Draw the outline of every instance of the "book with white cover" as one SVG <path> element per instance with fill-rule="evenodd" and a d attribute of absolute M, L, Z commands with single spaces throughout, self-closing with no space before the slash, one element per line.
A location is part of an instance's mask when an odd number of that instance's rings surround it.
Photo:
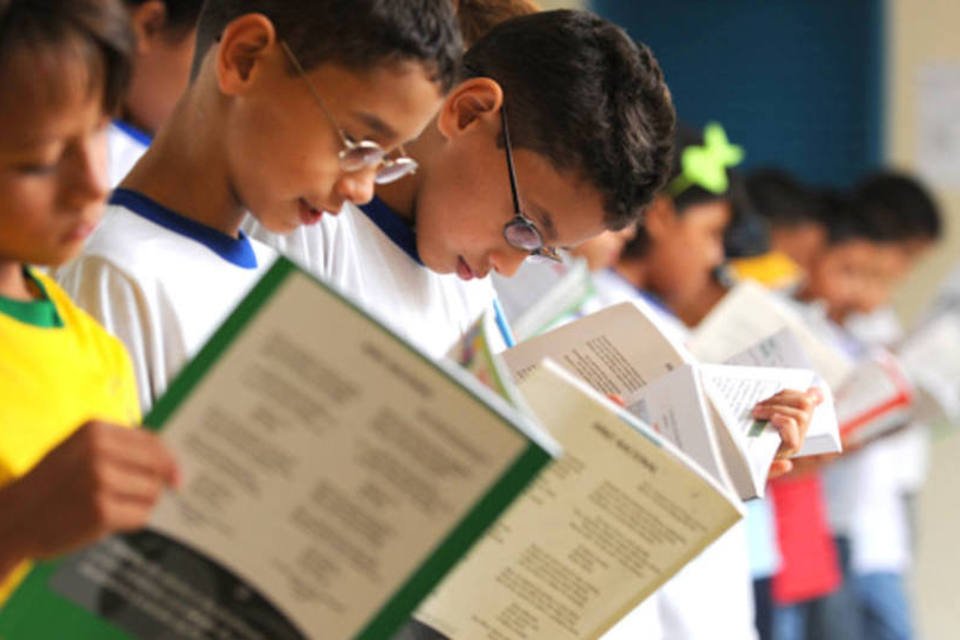
<path fill-rule="evenodd" d="M 755 404 L 786 388 L 805 390 L 815 383 L 817 374 L 808 369 L 742 367 L 730 365 L 703 367 L 683 345 L 671 340 L 668 328 L 662 326 L 656 312 L 643 301 L 637 300 L 611 306 L 524 342 L 504 352 L 501 356 L 515 379 L 522 380 L 540 365 L 543 358 L 550 358 L 601 393 L 619 396 L 635 413 L 664 428 L 661 433 L 713 474 L 717 481 L 734 488 L 744 499 L 763 495 L 767 471 L 780 445 L 780 434 L 767 423 L 755 424 L 750 414 Z M 695 373 L 676 373 L 687 366 Z"/>
<path fill-rule="evenodd" d="M 775 293 L 752 281 L 746 280 L 737 284 L 711 311 L 695 330 L 688 344 L 693 353 L 704 362 L 722 363 L 750 348 L 760 340 L 785 329 L 793 333 L 814 369 L 832 389 L 836 390 L 853 370 L 854 362 L 811 325 L 809 319 Z"/>
<path fill-rule="evenodd" d="M 517 385 L 531 408 L 564 449 L 563 457 L 551 466 L 418 609 L 411 633 L 402 637 L 582 640 L 598 638 L 744 515 L 739 499 L 665 438 L 548 359 Z"/>

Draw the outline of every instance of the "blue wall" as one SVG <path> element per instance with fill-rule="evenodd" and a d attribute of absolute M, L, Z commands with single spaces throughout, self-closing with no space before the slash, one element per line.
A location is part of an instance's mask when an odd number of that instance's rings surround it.
<path fill-rule="evenodd" d="M 744 166 L 779 165 L 812 182 L 843 186 L 882 161 L 883 0 L 667 0 L 660 2 L 634 0 L 594 0 L 592 9 L 623 26 L 636 39 L 650 45 L 664 69 L 682 121 L 699 126 L 714 118 L 723 123 L 731 139 L 745 146 L 748 156 Z"/>

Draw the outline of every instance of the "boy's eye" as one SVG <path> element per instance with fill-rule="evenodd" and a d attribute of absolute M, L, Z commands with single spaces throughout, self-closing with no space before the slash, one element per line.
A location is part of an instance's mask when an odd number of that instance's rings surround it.
<path fill-rule="evenodd" d="M 34 162 L 26 162 L 18 165 L 16 168 L 20 173 L 33 176 L 42 176 L 49 175 L 55 172 L 58 167 L 58 163 Z"/>

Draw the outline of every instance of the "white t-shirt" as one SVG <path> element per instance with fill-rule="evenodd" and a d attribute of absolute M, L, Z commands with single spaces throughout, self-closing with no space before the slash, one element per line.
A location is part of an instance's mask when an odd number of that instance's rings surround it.
<path fill-rule="evenodd" d="M 148 409 L 182 367 L 201 347 L 276 258 L 273 250 L 243 235 L 236 239 L 181 216 L 137 193 L 121 189 L 115 192 L 102 222 L 80 256 L 63 267 L 56 274 L 58 280 L 75 301 L 124 342 L 132 357 L 143 411 Z"/>
<path fill-rule="evenodd" d="M 108 126 L 108 166 L 109 178 L 111 187 L 116 187 L 129 172 L 151 144 L 151 139 L 149 135 L 127 123 L 119 120 L 115 120 Z"/>
<path fill-rule="evenodd" d="M 388 326 L 435 358 L 443 357 L 454 344 L 493 303 L 495 294 L 489 278 L 464 282 L 455 274 L 438 274 L 425 267 L 417 257 L 415 232 L 408 224 L 378 199 L 361 208 L 348 203 L 337 216 L 325 216 L 314 226 L 302 227 L 287 236 L 269 233 L 250 217 L 244 224 L 250 235 L 268 244 L 310 272 L 337 285 Z"/>

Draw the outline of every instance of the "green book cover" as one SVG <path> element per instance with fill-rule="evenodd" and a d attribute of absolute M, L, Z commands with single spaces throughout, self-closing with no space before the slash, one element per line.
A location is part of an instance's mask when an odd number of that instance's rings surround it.
<path fill-rule="evenodd" d="M 226 494 L 261 491 L 256 483 L 286 476 L 284 461 L 266 434 L 235 432 L 251 439 L 238 448 L 257 449 L 257 464 L 276 467 L 258 477 L 203 442 L 205 430 L 189 425 L 191 404 L 219 379 L 236 374 L 237 362 L 245 363 L 241 345 L 255 342 L 254 334 L 291 322 L 303 325 L 288 333 L 307 342 L 310 328 L 334 350 L 359 340 L 359 358 L 336 361 L 345 370 L 369 358 L 366 371 L 383 372 L 382 379 L 366 378 L 371 390 L 351 388 L 346 380 L 329 380 L 338 373 L 289 349 L 284 355 L 315 388 L 317 397 L 290 395 L 291 410 L 309 413 L 304 424 L 323 425 L 323 413 L 365 391 L 390 394 L 389 385 L 411 389 L 410 405 L 423 404 L 419 414 L 451 448 L 430 456 L 434 444 L 400 415 L 406 407 L 397 407 L 391 421 L 378 416 L 373 424 L 384 442 L 364 442 L 359 461 L 379 455 L 370 466 L 379 475 L 392 468 L 400 497 L 415 497 L 419 502 L 403 511 L 406 525 L 419 524 L 427 539 L 410 558 L 401 558 L 402 573 L 388 571 L 396 558 L 377 558 L 378 541 L 389 547 L 392 531 L 403 527 L 380 513 L 351 508 L 355 497 L 326 481 L 310 489 L 315 513 L 301 506 L 291 514 L 245 514 L 266 531 L 276 526 L 277 540 L 255 550 L 214 548 L 211 555 L 179 533 L 224 523 L 197 508 L 219 485 L 188 486 L 185 499 L 170 498 L 164 520 L 181 522 L 174 534 L 154 527 L 133 534 L 114 536 L 71 556 L 38 564 L 0 612 L 0 639 L 81 638 L 104 640 L 135 638 L 261 639 L 280 640 L 320 637 L 389 638 L 440 580 L 550 460 L 554 446 L 494 395 L 448 364 L 433 362 L 371 318 L 343 296 L 306 275 L 286 259 L 279 259 L 175 380 L 144 421 L 148 428 L 186 434 L 179 446 L 192 449 L 194 465 L 220 466 L 210 474 L 236 478 L 237 486 L 218 489 Z M 469 476 L 463 460 L 489 461 L 496 456 L 477 447 L 488 434 L 470 443 L 462 438 L 475 421 L 493 437 L 518 444 L 513 454 L 487 476 L 469 504 L 453 505 L 411 469 L 400 468 L 401 455 L 422 455 L 421 464 L 438 474 Z M 372 588 L 385 588 L 384 596 L 368 611 L 353 613 L 352 632 L 328 631 L 318 610 L 339 611 L 359 598 L 352 597 L 365 575 Z M 295 523 L 298 533 L 313 532 L 318 548 L 285 560 L 284 537 Z M 241 395 L 294 393 L 279 385 L 275 370 L 269 370 Z M 431 512 L 447 514 L 448 524 L 430 534 Z M 316 298 L 326 317 L 308 317 L 311 307 L 298 304 Z M 313 455 L 302 451 L 290 467 L 308 468 Z M 257 566 L 274 576 L 273 588 L 261 586 Z M 236 570 L 210 556 L 220 554 L 239 559 Z M 259 340 L 282 351 L 286 343 L 272 335 Z M 337 517 L 357 536 L 336 535 Z M 222 402 L 228 408 L 248 400 L 239 396 Z M 293 620 L 304 611 L 314 618 L 307 624 Z M 339 558 L 322 557 L 317 549 L 338 551 Z M 196 540 L 216 540 L 218 531 L 208 531 Z M 368 479 L 361 492 L 376 494 Z M 276 576 L 282 576 L 284 589 L 277 589 Z M 257 357 L 280 358 L 275 352 Z M 389 494 L 389 482 L 379 492 Z M 458 424 L 466 415 L 471 424 Z"/>

